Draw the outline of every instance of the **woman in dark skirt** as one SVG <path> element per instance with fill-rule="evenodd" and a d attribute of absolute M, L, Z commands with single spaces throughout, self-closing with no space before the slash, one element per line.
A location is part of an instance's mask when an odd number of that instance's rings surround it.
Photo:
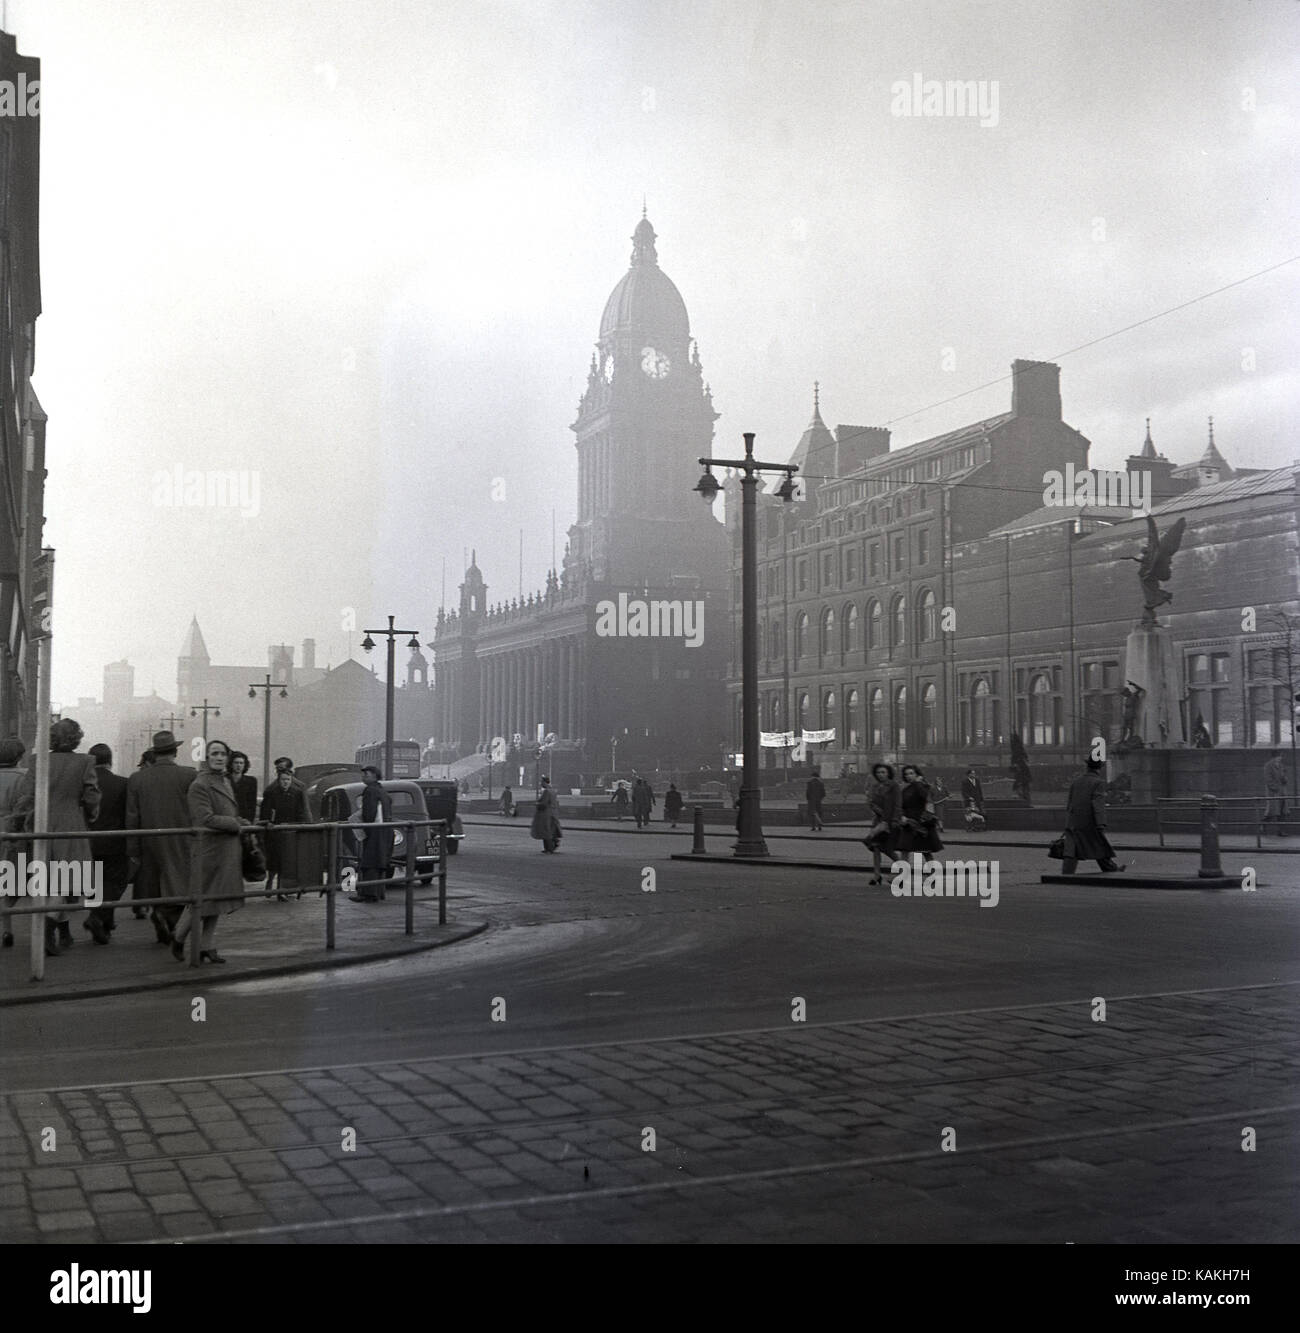
<path fill-rule="evenodd" d="M 868 794 L 868 807 L 873 822 L 863 843 L 873 852 L 873 874 L 868 885 L 881 884 L 881 862 L 882 852 L 892 862 L 895 858 L 895 849 L 901 825 L 901 797 L 900 788 L 891 765 L 881 762 L 872 767 L 873 785 Z"/>
<path fill-rule="evenodd" d="M 933 858 L 933 853 L 944 849 L 939 836 L 936 815 L 926 810 L 931 797 L 931 788 L 925 780 L 922 770 L 913 765 L 905 765 L 902 769 L 901 811 L 902 815 L 902 827 L 895 850 L 900 857 L 919 851 L 927 862 Z"/>

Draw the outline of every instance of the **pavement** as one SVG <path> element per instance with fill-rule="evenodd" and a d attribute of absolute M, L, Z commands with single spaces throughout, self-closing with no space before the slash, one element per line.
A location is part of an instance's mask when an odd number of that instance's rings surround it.
<path fill-rule="evenodd" d="M 314 888 L 281 904 L 257 886 L 248 884 L 245 908 L 219 919 L 215 943 L 226 964 L 194 967 L 174 959 L 169 948 L 158 942 L 151 921 L 134 917 L 129 896 L 115 914 L 116 927 L 108 945 L 97 945 L 83 926 L 85 911 L 75 911 L 70 918 L 75 945 L 61 955 L 46 957 L 44 979 L 35 982 L 31 977 L 28 916 L 13 916 L 15 945 L 0 950 L 0 1007 L 193 985 L 198 973 L 204 985 L 354 965 L 416 953 L 461 941 L 488 929 L 481 914 L 469 916 L 451 910 L 450 875 L 447 925 L 438 926 L 437 886 L 415 888 L 414 934 L 405 935 L 405 889 L 390 887 L 384 902 L 359 904 L 340 893 L 336 905 L 335 949 L 326 949 L 326 900 Z"/>

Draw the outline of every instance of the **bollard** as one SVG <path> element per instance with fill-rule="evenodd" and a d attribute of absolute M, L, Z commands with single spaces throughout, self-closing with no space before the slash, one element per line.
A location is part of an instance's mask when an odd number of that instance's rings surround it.
<path fill-rule="evenodd" d="M 1200 878 L 1218 878 L 1224 876 L 1221 863 L 1217 817 L 1218 809 L 1217 797 L 1209 794 L 1202 795 L 1200 811 L 1201 855 Z"/>
<path fill-rule="evenodd" d="M 692 854 L 704 854 L 706 850 L 704 840 L 704 820 L 702 807 L 696 806 L 694 810 L 693 823 L 693 841 Z"/>

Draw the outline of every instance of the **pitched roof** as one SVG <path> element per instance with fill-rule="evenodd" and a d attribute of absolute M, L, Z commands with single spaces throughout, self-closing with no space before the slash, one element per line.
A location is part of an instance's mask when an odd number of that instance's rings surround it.
<path fill-rule="evenodd" d="M 1294 465 L 1238 476 L 1231 480 L 1196 488 L 1177 496 L 1152 509 L 1153 515 L 1167 514 L 1271 494 L 1295 493 L 1298 465 Z"/>
<path fill-rule="evenodd" d="M 870 477 L 886 473 L 901 465 L 905 466 L 921 459 L 944 452 L 957 445 L 980 439 L 986 434 L 1012 420 L 1015 413 L 1007 412 L 964 426 L 941 435 L 890 451 L 872 460 L 852 475 L 856 477 Z"/>

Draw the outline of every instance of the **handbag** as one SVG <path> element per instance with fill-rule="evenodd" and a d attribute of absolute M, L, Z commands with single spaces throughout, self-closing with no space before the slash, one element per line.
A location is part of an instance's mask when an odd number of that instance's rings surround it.
<path fill-rule="evenodd" d="M 246 836 L 243 840 L 242 857 L 242 878 L 248 882 L 264 881 L 267 877 L 267 864 L 262 848 L 255 837 Z"/>
<path fill-rule="evenodd" d="M 1055 839 L 1049 846 L 1047 854 L 1049 858 L 1057 860 L 1074 859 L 1074 841 L 1071 833 L 1067 831 Z"/>

